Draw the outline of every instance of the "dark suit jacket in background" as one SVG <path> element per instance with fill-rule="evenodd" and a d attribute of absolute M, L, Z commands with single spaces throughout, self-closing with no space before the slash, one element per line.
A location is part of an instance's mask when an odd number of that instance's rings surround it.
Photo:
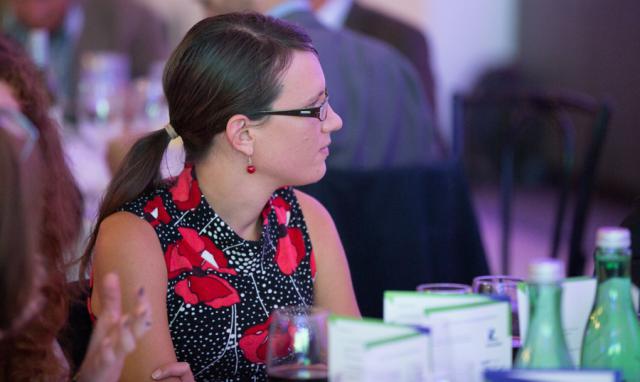
<path fill-rule="evenodd" d="M 79 62 L 83 53 L 94 51 L 111 51 L 125 54 L 130 60 L 132 78 L 146 75 L 154 62 L 167 58 L 168 52 L 168 42 L 165 24 L 151 11 L 134 0 L 78 0 L 84 13 L 84 25 L 73 55 L 69 77 L 69 95 L 70 102 L 65 113 L 69 116 L 75 113 L 75 104 L 79 74 Z M 7 27 L 5 32 L 23 45 L 26 40 L 26 28 L 18 23 Z"/>
<path fill-rule="evenodd" d="M 166 25 L 154 12 L 134 0 L 83 0 L 85 15 L 85 24 L 83 33 L 78 43 L 78 50 L 80 54 L 87 51 L 103 50 L 120 52 L 125 54 L 131 59 L 131 71 L 132 77 L 138 77 L 147 74 L 152 63 L 167 58 L 169 48 Z"/>
<path fill-rule="evenodd" d="M 435 114 L 436 108 L 435 83 L 431 63 L 429 44 L 424 34 L 416 28 L 393 17 L 366 7 L 360 6 L 357 2 L 353 2 L 343 26 L 349 29 L 383 41 L 397 49 L 414 65 L 420 76 L 430 106 Z"/>
<path fill-rule="evenodd" d="M 431 112 L 426 105 L 426 98 L 417 73 L 409 61 L 395 50 L 385 44 L 347 30 L 331 30 L 322 25 L 310 11 L 296 11 L 283 18 L 306 29 L 319 53 L 327 84 L 331 106 L 343 118 L 343 128 L 332 135 L 333 142 L 327 164 L 329 168 L 352 169 L 374 169 L 430 163 L 434 156 L 434 124 Z"/>
<path fill-rule="evenodd" d="M 113 51 L 125 54 L 130 60 L 132 78 L 144 76 L 148 74 L 153 62 L 166 59 L 168 54 L 168 32 L 165 24 L 156 14 L 143 5 L 134 0 L 83 0 L 85 15 L 85 23 L 83 32 L 78 43 L 76 65 L 84 53 L 94 51 Z M 77 80 L 79 69 L 77 65 L 74 71 Z"/>

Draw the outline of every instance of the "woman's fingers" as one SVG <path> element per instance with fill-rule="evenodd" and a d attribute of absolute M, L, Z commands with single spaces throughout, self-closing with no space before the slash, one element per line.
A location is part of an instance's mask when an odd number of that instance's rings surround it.
<path fill-rule="evenodd" d="M 113 365 L 116 361 L 116 355 L 114 349 L 114 343 L 110 337 L 106 337 L 102 342 L 100 349 L 100 355 L 99 359 L 101 363 L 95 366 L 100 367 L 107 367 Z"/>
<path fill-rule="evenodd" d="M 122 317 L 120 322 L 114 333 L 115 333 L 116 337 L 115 339 L 116 343 L 116 357 L 123 359 L 126 355 L 135 349 L 136 342 L 136 338 L 133 333 L 132 328 L 132 319 L 127 315 Z"/>
<path fill-rule="evenodd" d="M 132 331 L 136 339 L 141 338 L 149 329 L 151 325 L 151 309 L 150 304 L 143 288 L 140 288 L 137 295 L 137 302 L 135 310 L 132 315 L 133 319 L 131 325 Z"/>
<path fill-rule="evenodd" d="M 87 351 L 87 354 L 92 354 L 100 349 L 103 344 L 103 339 L 108 336 L 120 319 L 121 303 L 120 289 L 118 276 L 112 273 L 108 273 L 101 281 L 101 286 L 98 290 L 103 307 L 103 310 L 100 315 L 94 326 Z"/>
<path fill-rule="evenodd" d="M 120 317 L 121 313 L 121 295 L 119 279 L 117 275 L 113 273 L 109 273 L 102 279 L 102 288 L 100 288 L 100 301 L 102 308 L 101 316 L 110 315 L 113 317 Z"/>
<path fill-rule="evenodd" d="M 136 297 L 136 306 L 127 314 L 123 314 L 121 305 L 122 301 L 119 279 L 116 274 L 110 273 L 103 278 L 99 292 L 102 310 L 94 328 L 87 353 L 79 374 L 82 381 L 114 382 L 118 380 L 125 357 L 135 349 L 137 340 L 147 332 L 151 324 L 151 307 L 143 289 L 139 290 Z M 184 366 L 175 369 L 170 368 L 168 373 L 185 373 Z M 187 364 L 187 377 L 192 377 L 184 381 L 194 381 Z M 167 374 L 171 376 L 175 374 Z"/>
<path fill-rule="evenodd" d="M 155 380 L 160 380 L 172 377 L 176 378 L 180 378 L 181 382 L 195 382 L 192 372 L 188 363 L 184 362 L 174 362 L 160 367 L 153 372 L 151 377 Z"/>

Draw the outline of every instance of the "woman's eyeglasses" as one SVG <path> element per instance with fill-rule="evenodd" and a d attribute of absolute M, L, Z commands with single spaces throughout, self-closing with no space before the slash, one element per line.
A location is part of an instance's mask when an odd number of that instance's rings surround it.
<path fill-rule="evenodd" d="M 329 97 L 327 94 L 324 100 L 318 107 L 297 109 L 276 111 L 259 111 L 248 115 L 252 118 L 267 115 L 282 115 L 286 116 L 307 117 L 311 117 L 316 118 L 321 121 L 326 120 L 328 113 L 329 102 Z"/>
<path fill-rule="evenodd" d="M 0 129 L 3 129 L 7 131 L 19 141 L 21 146 L 19 150 L 21 162 L 22 161 L 26 160 L 32 152 L 39 137 L 39 132 L 29 119 L 20 112 L 13 110 L 4 108 L 0 108 Z"/>

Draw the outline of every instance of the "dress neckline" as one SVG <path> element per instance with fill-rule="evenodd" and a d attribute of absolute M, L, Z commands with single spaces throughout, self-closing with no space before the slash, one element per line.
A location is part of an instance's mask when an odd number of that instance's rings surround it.
<path fill-rule="evenodd" d="M 265 237 L 266 230 L 268 229 L 268 219 L 264 219 L 260 232 L 260 236 L 255 240 L 249 240 L 242 237 L 217 213 L 213 205 L 208 200 L 200 188 L 199 183 L 195 169 L 195 165 L 192 163 L 187 163 L 179 176 L 183 176 L 186 171 L 192 179 L 190 183 L 190 187 L 195 187 L 200 196 L 200 204 L 206 209 L 210 210 L 216 219 L 218 225 L 223 227 L 231 234 L 234 241 L 245 243 L 254 247 L 258 247 L 262 244 Z M 271 204 L 272 196 L 262 209 L 261 216 L 263 217 L 267 216 L 271 208 Z"/>

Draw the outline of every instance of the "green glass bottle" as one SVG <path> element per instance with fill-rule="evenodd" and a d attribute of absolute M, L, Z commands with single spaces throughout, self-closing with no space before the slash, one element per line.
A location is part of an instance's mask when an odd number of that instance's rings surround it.
<path fill-rule="evenodd" d="M 604 368 L 621 370 L 624 381 L 640 381 L 640 325 L 631 299 L 630 262 L 630 234 L 627 229 L 616 227 L 605 227 L 599 229 L 597 233 L 596 265 L 597 279 L 597 287 L 595 300 L 584 335 L 581 357 L 581 367 L 586 368 Z"/>
<path fill-rule="evenodd" d="M 524 344 L 516 356 L 515 368 L 532 369 L 570 369 L 574 368 L 566 343 L 561 321 L 561 296 L 562 290 L 560 282 L 564 277 L 564 264 L 556 260 L 546 259 L 532 263 L 529 267 L 530 320 Z"/>

